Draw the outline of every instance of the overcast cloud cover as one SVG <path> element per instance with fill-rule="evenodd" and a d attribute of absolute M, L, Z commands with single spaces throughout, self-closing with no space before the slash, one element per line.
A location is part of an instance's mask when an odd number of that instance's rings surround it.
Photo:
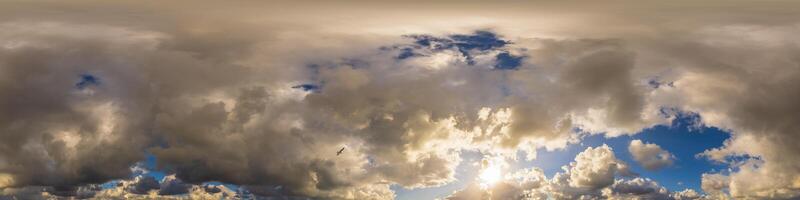
<path fill-rule="evenodd" d="M 206 198 L 287 197 L 325 199 L 394 199 L 393 185 L 410 189 L 436 187 L 453 182 L 464 151 L 478 152 L 489 162 L 536 160 L 537 151 L 557 151 L 595 133 L 613 137 L 636 134 L 656 125 L 669 125 L 678 115 L 692 113 L 701 116 L 697 126 L 716 127 L 732 134 L 722 147 L 709 149 L 695 156 L 729 168 L 701 175 L 702 190 L 672 191 L 630 169 L 633 164 L 655 172 L 679 161 L 656 141 L 632 141 L 626 150 L 604 145 L 586 148 L 553 176 L 546 176 L 541 169 L 503 167 L 504 179 L 488 187 L 474 181 L 445 199 L 800 199 L 800 38 L 800 3 L 793 1 L 591 1 L 528 2 L 508 1 L 377 2 L 175 1 L 24 1 L 4 0 L 0 2 L 0 199 L 97 198 Z M 161 180 L 137 175 L 137 166 L 150 155 L 157 159 L 157 168 L 169 174 Z M 616 156 L 628 150 L 637 163 L 626 163 Z M 212 181 L 241 186 L 209 185 Z M 345 146 L 341 156 L 334 153 Z"/>

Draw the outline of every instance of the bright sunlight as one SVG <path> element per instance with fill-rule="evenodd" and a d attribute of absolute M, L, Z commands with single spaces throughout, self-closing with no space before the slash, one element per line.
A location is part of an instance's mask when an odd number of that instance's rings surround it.
<path fill-rule="evenodd" d="M 489 187 L 500 181 L 502 178 L 501 166 L 496 163 L 492 162 L 488 162 L 488 164 L 482 171 L 479 176 L 480 181 L 482 187 Z"/>

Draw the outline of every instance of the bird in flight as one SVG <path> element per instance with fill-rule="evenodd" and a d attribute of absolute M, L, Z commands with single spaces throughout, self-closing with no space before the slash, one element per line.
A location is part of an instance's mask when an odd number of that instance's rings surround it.
<path fill-rule="evenodd" d="M 343 147 L 343 148 L 339 150 L 336 154 L 338 156 L 344 151 L 345 147 Z"/>

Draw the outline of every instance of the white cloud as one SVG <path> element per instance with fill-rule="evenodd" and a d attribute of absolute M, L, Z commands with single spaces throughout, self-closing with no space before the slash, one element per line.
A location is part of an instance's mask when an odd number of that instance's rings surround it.
<path fill-rule="evenodd" d="M 722 197 L 727 197 L 726 192 L 729 188 L 729 177 L 721 174 L 703 174 L 701 181 L 701 187 L 704 192 L 711 196 Z"/>
<path fill-rule="evenodd" d="M 628 146 L 628 150 L 631 154 L 636 162 L 637 162 L 643 167 L 648 170 L 658 170 L 672 165 L 676 157 L 656 144 L 649 143 L 645 143 L 640 140 L 632 140 Z"/>
<path fill-rule="evenodd" d="M 595 148 L 591 147 L 575 156 L 575 162 L 563 167 L 564 173 L 558 172 L 551 180 L 545 176 L 541 169 L 535 168 L 522 169 L 509 175 L 501 182 L 492 187 L 485 188 L 476 183 L 472 183 L 466 187 L 445 198 L 450 200 L 489 199 L 604 199 L 645 199 L 662 200 L 699 199 L 708 197 L 689 189 L 681 191 L 671 192 L 652 179 L 640 177 L 632 177 L 632 172 L 628 171 L 624 164 L 615 157 L 613 152 L 608 146 L 604 145 Z"/>
<path fill-rule="evenodd" d="M 626 164 L 616 158 L 611 148 L 606 145 L 594 148 L 590 147 L 578 154 L 575 158 L 575 162 L 570 163 L 568 171 L 570 186 L 577 187 L 583 187 L 593 189 L 603 188 L 614 183 L 615 176 L 618 174 L 631 174 Z"/>
<path fill-rule="evenodd" d="M 685 190 L 674 192 L 672 195 L 673 198 L 677 200 L 690 200 L 699 199 L 703 198 L 703 195 L 692 189 L 685 189 Z"/>

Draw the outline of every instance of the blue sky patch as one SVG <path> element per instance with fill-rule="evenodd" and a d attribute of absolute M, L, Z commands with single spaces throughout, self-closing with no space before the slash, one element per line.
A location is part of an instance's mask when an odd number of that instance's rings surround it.
<path fill-rule="evenodd" d="M 651 87 L 655 89 L 657 89 L 664 86 L 673 87 L 674 87 L 674 83 L 672 82 L 667 82 L 665 83 L 660 81 L 656 79 L 651 79 L 649 80 L 648 80 L 647 84 Z"/>
<path fill-rule="evenodd" d="M 496 63 L 494 67 L 495 69 L 506 70 L 512 70 L 516 69 L 520 66 L 522 62 L 523 56 L 516 56 L 511 54 L 507 52 L 503 52 L 496 55 Z"/>
<path fill-rule="evenodd" d="M 460 52 L 466 59 L 468 64 L 472 65 L 475 64 L 473 51 L 485 52 L 493 50 L 499 50 L 512 42 L 498 38 L 498 35 L 490 31 L 476 31 L 471 34 L 456 34 L 445 37 L 438 37 L 427 35 L 413 35 L 405 36 L 414 40 L 412 47 L 402 47 L 396 46 L 392 48 L 401 50 L 397 57 L 400 60 L 412 57 L 425 55 L 424 54 L 417 52 L 416 49 L 423 48 L 436 52 L 448 49 L 454 49 Z M 503 67 L 509 67 L 513 66 L 516 58 L 509 55 L 508 60 L 504 61 Z M 385 47 L 381 49 L 389 49 Z"/>
<path fill-rule="evenodd" d="M 100 79 L 97 77 L 93 75 L 89 74 L 80 74 L 79 76 L 79 80 L 75 85 L 75 87 L 79 89 L 83 89 L 92 85 L 99 85 L 100 83 Z"/>
<path fill-rule="evenodd" d="M 445 38 L 440 38 L 428 35 L 409 35 L 411 36 L 406 36 L 415 40 L 414 44 L 415 43 L 418 46 L 429 48 L 433 50 L 438 50 L 449 49 L 453 47 L 453 41 L 449 39 Z"/>
<path fill-rule="evenodd" d="M 416 53 L 415 53 L 413 49 L 407 47 L 402 49 L 400 54 L 396 58 L 401 60 L 404 59 L 411 57 L 421 55 Z"/>
<path fill-rule="evenodd" d="M 503 47 L 510 42 L 500 39 L 495 33 L 488 31 L 477 31 L 470 35 L 460 35 L 462 34 L 455 35 L 451 35 L 450 38 L 454 41 L 454 45 L 460 49 L 458 50 L 467 51 L 474 49 L 484 51 L 498 48 Z"/>
<path fill-rule="evenodd" d="M 312 84 L 299 84 L 301 85 L 292 86 L 292 88 L 296 89 L 300 89 L 307 92 L 320 92 L 318 91 L 322 88 L 318 85 Z"/>

